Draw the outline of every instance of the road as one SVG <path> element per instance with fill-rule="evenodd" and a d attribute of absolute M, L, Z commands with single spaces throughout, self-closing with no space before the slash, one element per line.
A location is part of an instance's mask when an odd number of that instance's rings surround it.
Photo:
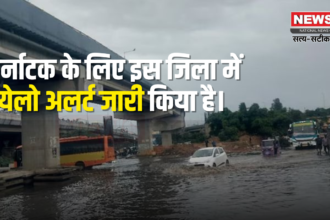
<path fill-rule="evenodd" d="M 329 209 L 330 193 L 330 156 L 317 156 L 315 150 L 300 151 L 290 150 L 275 158 L 264 158 L 259 155 L 230 157 L 231 166 L 225 167 L 212 168 L 186 167 L 187 158 L 174 157 L 166 158 L 121 159 L 116 163 L 103 165 L 91 170 L 77 172 L 77 177 L 69 183 L 55 184 L 46 186 L 42 185 L 0 197 L 0 219 L 100 219 L 137 218 L 146 219 L 150 218 L 193 219 L 288 219 L 328 219 L 330 213 Z"/>

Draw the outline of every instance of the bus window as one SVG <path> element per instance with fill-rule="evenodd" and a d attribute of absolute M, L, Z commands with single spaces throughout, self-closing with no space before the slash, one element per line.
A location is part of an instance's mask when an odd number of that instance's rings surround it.
<path fill-rule="evenodd" d="M 88 153 L 92 152 L 92 147 L 91 143 L 86 143 L 86 145 L 85 143 L 83 147 L 84 151 L 83 153 Z"/>
<path fill-rule="evenodd" d="M 60 155 L 65 155 L 66 154 L 65 150 L 67 149 L 62 146 L 64 145 L 60 145 Z"/>
<path fill-rule="evenodd" d="M 108 138 L 108 147 L 113 147 L 114 145 L 114 143 L 112 138 Z"/>
<path fill-rule="evenodd" d="M 93 143 L 95 144 L 92 144 L 92 150 L 93 152 L 97 152 L 98 151 L 98 147 L 97 144 Z"/>
<path fill-rule="evenodd" d="M 104 151 L 104 149 L 103 144 L 98 144 L 97 149 L 99 151 Z"/>
<path fill-rule="evenodd" d="M 60 155 L 66 155 L 70 154 L 70 144 L 68 143 L 61 143 L 60 146 Z"/>

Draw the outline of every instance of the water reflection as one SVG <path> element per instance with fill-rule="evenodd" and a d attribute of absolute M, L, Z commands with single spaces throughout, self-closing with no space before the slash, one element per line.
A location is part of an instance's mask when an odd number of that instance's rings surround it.
<path fill-rule="evenodd" d="M 24 217 L 28 217 L 28 219 L 59 219 L 59 206 L 58 208 L 59 203 L 56 199 L 56 195 L 59 191 L 58 186 L 53 185 L 49 187 L 49 185 L 39 184 L 38 189 L 31 189 L 25 190 L 22 206 L 23 208 L 22 214 Z M 42 193 L 42 195 L 36 197 L 35 194 L 40 194 L 38 193 Z"/>
<path fill-rule="evenodd" d="M 0 199 L 0 219 L 8 220 L 15 219 L 27 219 L 27 217 L 24 217 L 23 212 L 24 205 L 23 204 L 23 200 L 24 196 L 22 195 L 16 195 L 18 194 L 10 195 L 13 193 L 8 193 L 10 194 L 0 194 L 0 196 L 5 196 L 1 198 Z"/>

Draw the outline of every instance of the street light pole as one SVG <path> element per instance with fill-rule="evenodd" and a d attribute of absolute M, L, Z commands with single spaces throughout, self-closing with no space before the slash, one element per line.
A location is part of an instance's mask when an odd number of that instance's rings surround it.
<path fill-rule="evenodd" d="M 125 59 L 125 54 L 131 52 L 135 51 L 137 49 L 134 48 L 133 50 L 124 52 L 124 57 Z"/>

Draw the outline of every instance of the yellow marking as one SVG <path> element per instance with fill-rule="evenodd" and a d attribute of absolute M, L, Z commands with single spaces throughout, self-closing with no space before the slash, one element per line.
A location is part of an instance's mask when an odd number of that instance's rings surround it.
<path fill-rule="evenodd" d="M 60 160 L 61 164 L 75 163 L 79 161 L 89 161 L 100 160 L 104 160 L 105 158 L 104 159 L 105 152 L 103 151 L 99 152 L 87 153 L 74 154 L 70 155 L 62 155 L 60 156 Z"/>
<path fill-rule="evenodd" d="M 301 123 L 299 124 L 294 124 L 293 127 L 296 127 L 309 125 L 313 125 L 313 123 Z"/>

